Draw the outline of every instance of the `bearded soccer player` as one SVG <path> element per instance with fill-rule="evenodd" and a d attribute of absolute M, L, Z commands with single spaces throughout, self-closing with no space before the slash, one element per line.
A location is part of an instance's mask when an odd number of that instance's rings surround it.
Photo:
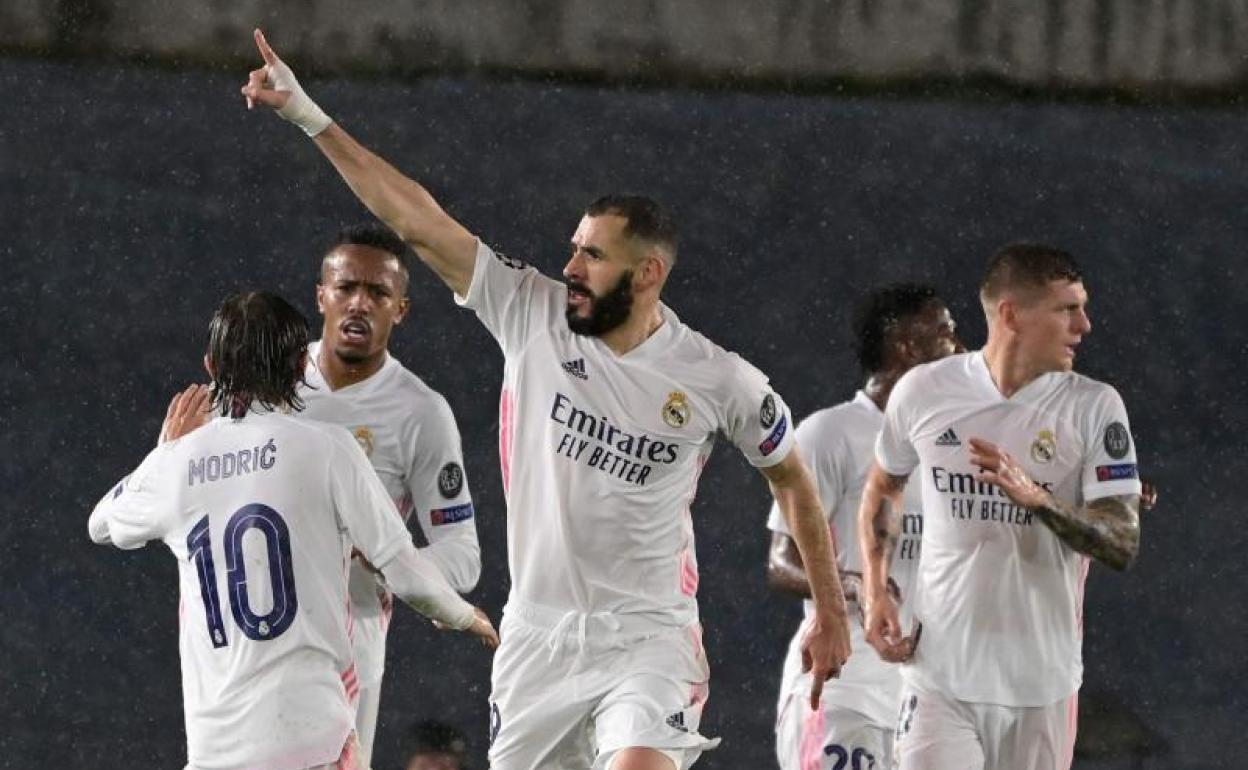
<path fill-rule="evenodd" d="M 212 319 L 206 365 L 213 380 L 211 389 L 193 385 L 171 401 L 159 444 L 135 471 L 104 497 L 89 517 L 89 533 L 93 541 L 129 550 L 162 539 L 178 560 L 181 601 L 180 648 L 189 770 L 256 768 L 362 770 L 353 731 L 357 683 L 352 653 L 346 569 L 353 545 L 377 568 L 393 591 L 421 612 L 454 628 L 469 630 L 492 645 L 498 640 L 487 618 L 457 595 L 430 561 L 418 553 L 391 500 L 355 440 L 345 429 L 287 415 L 302 406 L 296 388 L 306 362 L 307 321 L 282 298 L 264 292 L 228 297 Z M 206 424 L 209 404 L 220 416 Z"/>
<path fill-rule="evenodd" d="M 500 421 L 500 451 L 508 511 L 509 561 L 512 585 L 503 623 L 505 640 L 494 661 L 491 703 L 491 766 L 497 770 L 594 767 L 598 770 L 683 770 L 714 743 L 697 732 L 709 678 L 695 598 L 698 579 L 690 510 L 698 476 L 718 432 L 723 432 L 768 479 L 807 565 L 815 607 L 803 649 L 813 669 L 812 700 L 848 655 L 848 629 L 828 531 L 809 473 L 796 452 L 788 409 L 758 370 L 684 325 L 658 297 L 676 258 L 676 232 L 668 216 L 648 198 L 612 195 L 591 203 L 571 239 L 571 255 L 561 283 L 492 250 L 444 212 L 425 189 L 355 142 L 314 104 L 257 31 L 256 39 L 265 63 L 241 90 L 250 103 L 269 105 L 307 132 L 369 209 L 399 234 L 482 321 L 501 346 L 505 359 Z"/>
<path fill-rule="evenodd" d="M 989 327 L 985 348 L 914 368 L 900 380 L 889 402 L 859 514 L 867 611 L 867 641 L 883 652 L 898 643 L 902 633 L 896 602 L 887 591 L 886 577 L 897 534 L 890 511 L 900 509 L 905 482 L 917 467 L 921 479 L 924 514 L 922 557 L 916 581 L 915 614 L 924 632 L 906 666 L 896 750 L 902 770 L 1063 770 L 1072 764 L 1081 659 L 1083 589 L 1091 558 L 1123 571 L 1138 552 L 1140 484 L 1126 410 L 1115 388 L 1073 372 L 1076 349 L 1091 328 L 1086 309 L 1088 295 L 1075 259 L 1058 249 L 1036 243 L 1003 247 L 990 261 L 979 292 Z"/>
<path fill-rule="evenodd" d="M 306 405 L 303 416 L 346 427 L 355 436 L 405 520 L 414 515 L 426 545 L 420 554 L 434 564 L 456 590 L 464 594 L 474 588 L 480 572 L 480 551 L 476 532 L 473 504 L 465 477 L 460 438 L 455 419 L 445 399 L 387 352 L 392 329 L 408 315 L 406 245 L 392 232 L 376 223 L 345 227 L 323 259 L 316 292 L 318 307 L 324 318 L 321 340 L 310 344 L 305 383 L 298 393 Z M 360 691 L 356 723 L 362 765 L 370 765 L 385 661 L 385 643 L 392 605 L 389 592 L 360 558 L 353 560 L 350 576 L 356 670 Z"/>
<path fill-rule="evenodd" d="M 812 471 L 836 542 L 841 579 L 851 611 L 860 607 L 862 562 L 857 545 L 858 508 L 888 399 L 899 378 L 914 366 L 963 351 L 951 314 L 931 287 L 914 284 L 895 284 L 871 291 L 857 310 L 853 324 L 858 362 L 868 379 L 852 400 L 814 413 L 797 427 L 796 439 Z M 902 682 L 897 661 L 908 657 L 916 636 L 913 631 L 884 659 L 866 644 L 860 620 L 851 618 L 852 652 L 839 677 L 828 685 L 818 709 L 807 704 L 808 676 L 801 672 L 800 634 L 795 634 L 785 661 L 777 712 L 776 753 L 781 770 L 831 770 L 838 767 L 891 768 L 895 724 Z M 902 628 L 913 629 L 911 604 L 907 599 L 918 558 L 923 519 L 917 487 L 908 488 L 898 518 L 899 542 L 889 572 L 889 587 L 900 604 Z M 809 589 L 802 562 L 781 512 L 773 505 L 767 524 L 773 533 L 767 574 L 771 587 L 809 599 Z"/>

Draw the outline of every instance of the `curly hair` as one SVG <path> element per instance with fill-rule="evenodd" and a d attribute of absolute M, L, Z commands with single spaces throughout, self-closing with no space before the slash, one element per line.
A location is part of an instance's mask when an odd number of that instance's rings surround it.
<path fill-rule="evenodd" d="M 855 351 L 858 362 L 864 373 L 875 373 L 884 367 L 889 334 L 903 320 L 919 313 L 933 300 L 940 300 L 936 290 L 931 286 L 913 283 L 897 283 L 873 290 L 859 304 L 854 315 L 853 328 L 856 342 Z"/>

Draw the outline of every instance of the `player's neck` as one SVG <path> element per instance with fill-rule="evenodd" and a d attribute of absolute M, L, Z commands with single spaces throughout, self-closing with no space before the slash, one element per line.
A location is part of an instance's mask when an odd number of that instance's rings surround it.
<path fill-rule="evenodd" d="M 882 412 L 884 411 L 892 391 L 905 370 L 895 372 L 879 372 L 871 374 L 863 387 L 863 391 L 878 408 Z"/>
<path fill-rule="evenodd" d="M 385 363 L 386 355 L 385 349 L 358 362 L 347 362 L 332 352 L 329 345 L 323 343 L 319 350 L 317 365 L 326 384 L 334 391 L 362 382 L 378 372 Z"/>
<path fill-rule="evenodd" d="M 994 339 L 991 335 L 983 350 L 985 361 L 991 377 L 998 390 L 1004 398 L 1010 398 L 1040 376 L 1046 373 L 1044 369 L 1027 360 L 1017 345 L 1011 344 L 1008 340 Z"/>
<path fill-rule="evenodd" d="M 664 321 L 657 303 L 649 309 L 632 313 L 624 323 L 600 336 L 601 341 L 618 356 L 624 355 L 641 345 L 663 325 Z"/>

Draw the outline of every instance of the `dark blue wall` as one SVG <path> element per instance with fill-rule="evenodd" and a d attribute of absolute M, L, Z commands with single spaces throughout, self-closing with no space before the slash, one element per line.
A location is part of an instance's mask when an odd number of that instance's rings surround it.
<path fill-rule="evenodd" d="M 311 82 L 310 91 L 350 131 L 427 185 L 452 213 L 494 245 L 556 274 L 583 204 L 604 190 L 643 190 L 671 204 L 683 225 L 686 246 L 666 298 L 687 322 L 766 370 L 799 416 L 850 396 L 857 382 L 846 329 L 850 306 L 865 288 L 897 278 L 933 281 L 950 300 L 970 344 L 984 338 L 973 289 L 990 250 L 1019 237 L 1053 241 L 1082 256 L 1095 329 L 1081 351 L 1080 368 L 1119 387 L 1131 413 L 1144 470 L 1163 489 L 1160 507 L 1145 518 L 1142 557 L 1125 577 L 1096 567 L 1088 584 L 1085 693 L 1125 703 L 1170 749 L 1149 768 L 1239 767 L 1245 750 L 1245 538 L 1239 521 L 1248 372 L 1244 337 L 1248 180 L 1243 172 L 1248 118 L 1242 111 L 899 101 L 737 93 L 633 92 L 463 79 Z M 0 59 L 0 450 L 4 503 L 0 524 L 0 710 L 0 765 L 8 767 L 180 767 L 184 756 L 176 646 L 175 565 L 162 545 L 126 554 L 90 545 L 84 525 L 93 501 L 152 447 L 170 393 L 198 375 L 207 319 L 225 292 L 244 287 L 276 288 L 312 314 L 315 268 L 327 236 L 365 213 L 301 132 L 269 115 L 246 113 L 237 94 L 241 73 L 192 73 Z M 800 610 L 764 588 L 766 487 L 733 451 L 722 447 L 707 470 L 695 508 L 703 576 L 701 598 L 714 674 L 706 731 L 726 739 L 702 768 L 769 767 L 779 662 Z M 431 276 L 418 272 L 412 288 L 414 314 L 395 341 L 395 354 L 448 398 L 459 419 L 480 520 L 485 569 L 475 599 L 497 616 L 507 592 L 504 521 L 495 444 L 500 357 L 487 334 Z M 434 633 L 412 613 L 399 610 L 392 638 L 376 770 L 398 767 L 402 726 L 419 717 L 445 718 L 467 727 L 481 768 L 489 659 L 463 638 Z"/>

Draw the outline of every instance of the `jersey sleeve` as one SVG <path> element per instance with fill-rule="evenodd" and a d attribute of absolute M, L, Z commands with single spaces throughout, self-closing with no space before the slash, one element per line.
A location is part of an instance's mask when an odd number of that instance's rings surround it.
<path fill-rule="evenodd" d="M 472 279 L 466 296 L 456 295 L 455 301 L 462 306 L 473 310 L 499 344 L 505 356 L 522 349 L 532 334 L 547 320 L 557 300 L 557 295 L 566 290 L 558 282 L 544 276 L 534 268 L 521 261 L 496 252 L 479 240 Z"/>
<path fill-rule="evenodd" d="M 734 354 L 730 358 L 732 371 L 726 381 L 730 390 L 726 395 L 721 429 L 729 440 L 741 451 L 753 466 L 761 468 L 770 467 L 784 460 L 795 445 L 795 433 L 789 409 L 781 397 L 771 389 L 768 379 L 764 374 Z"/>
<path fill-rule="evenodd" d="M 1136 451 L 1123 401 L 1115 389 L 1105 385 L 1084 415 L 1083 435 L 1084 453 L 1082 472 L 1082 494 L 1085 502 L 1110 496 L 1140 494 L 1141 486 L 1138 474 Z"/>
<path fill-rule="evenodd" d="M 170 444 L 165 444 L 150 453 L 136 470 L 116 484 L 97 504 L 89 517 L 88 528 L 91 539 L 98 544 L 110 544 L 122 549 L 137 549 L 151 540 L 162 538 L 166 533 L 172 500 L 162 491 L 162 468 L 167 462 Z"/>
<path fill-rule="evenodd" d="M 912 440 L 911 416 L 918 393 L 916 371 L 912 369 L 899 380 L 888 400 L 884 415 L 884 422 L 875 444 L 875 458 L 882 470 L 893 476 L 907 476 L 919 465 L 920 459 Z"/>
<path fill-rule="evenodd" d="M 840 465 L 838 461 L 839 452 L 829 451 L 827 445 L 832 436 L 821 435 L 818 419 L 808 419 L 799 424 L 795 432 L 796 445 L 815 480 L 821 504 L 826 515 L 830 517 L 844 489 Z M 791 535 L 779 505 L 773 499 L 768 519 L 768 528 L 774 532 Z"/>
<path fill-rule="evenodd" d="M 413 448 L 413 461 L 407 475 L 407 483 L 417 522 L 428 545 L 420 551 L 433 562 L 456 590 L 464 594 L 475 587 L 481 571 L 480 549 L 475 521 L 475 510 L 465 472 L 460 436 L 453 413 L 444 398 L 438 396 L 425 412 Z"/>
<path fill-rule="evenodd" d="M 431 561 L 420 556 L 398 511 L 359 445 L 345 428 L 327 425 L 332 445 L 328 466 L 333 503 L 342 525 L 351 541 L 371 564 L 380 571 L 387 586 L 398 596 L 422 614 L 461 629 L 472 623 L 473 609 L 457 595 Z"/>

